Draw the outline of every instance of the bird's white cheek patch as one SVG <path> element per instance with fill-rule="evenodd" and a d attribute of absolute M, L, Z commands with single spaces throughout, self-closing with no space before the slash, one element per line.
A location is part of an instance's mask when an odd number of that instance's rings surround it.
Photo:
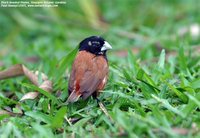
<path fill-rule="evenodd" d="M 90 47 L 92 45 L 91 41 L 89 41 L 88 44 Z"/>

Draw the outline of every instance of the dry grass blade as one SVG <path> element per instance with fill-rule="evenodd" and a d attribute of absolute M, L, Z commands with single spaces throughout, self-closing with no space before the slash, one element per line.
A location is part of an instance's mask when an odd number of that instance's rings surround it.
<path fill-rule="evenodd" d="M 6 111 L 7 110 L 0 110 L 0 115 L 7 115 L 14 116 L 14 113 Z"/>
<path fill-rule="evenodd" d="M 0 115 L 4 115 L 15 116 L 21 116 L 23 114 L 19 113 L 15 113 L 8 111 L 4 110 L 0 110 Z"/>
<path fill-rule="evenodd" d="M 107 110 L 103 104 L 102 102 L 98 102 L 98 103 L 100 107 L 100 108 L 110 120 L 112 124 L 114 122 L 112 118 L 109 114 Z"/>

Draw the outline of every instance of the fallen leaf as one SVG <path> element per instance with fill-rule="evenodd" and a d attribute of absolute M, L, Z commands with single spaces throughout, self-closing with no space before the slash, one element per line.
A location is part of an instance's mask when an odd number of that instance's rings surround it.
<path fill-rule="evenodd" d="M 17 64 L 17 65 L 12 66 L 9 68 L 5 70 L 0 72 L 0 80 L 11 78 L 24 75 L 35 85 L 44 90 L 50 92 L 52 91 L 52 81 L 48 80 L 47 74 L 46 76 L 43 72 L 42 74 L 41 72 L 42 80 L 43 81 L 40 86 L 38 80 L 38 78 L 40 73 L 39 72 L 39 71 L 34 72 L 29 70 L 28 68 L 21 64 Z M 34 98 L 38 97 L 39 93 L 37 92 L 30 92 L 26 94 L 19 100 L 22 101 L 23 101 L 27 99 L 36 99 Z"/>
<path fill-rule="evenodd" d="M 29 99 L 34 99 L 40 94 L 37 92 L 29 92 L 25 94 L 20 100 L 21 101 L 23 101 Z"/>

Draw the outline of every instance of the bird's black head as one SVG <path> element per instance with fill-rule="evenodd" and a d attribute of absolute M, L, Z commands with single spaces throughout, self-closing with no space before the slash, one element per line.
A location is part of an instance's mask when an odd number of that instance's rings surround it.
<path fill-rule="evenodd" d="M 83 50 L 87 51 L 96 55 L 105 55 L 107 50 L 112 49 L 111 45 L 102 38 L 103 37 L 97 36 L 93 36 L 89 37 L 80 42 L 79 47 L 79 51 L 83 51 Z"/>

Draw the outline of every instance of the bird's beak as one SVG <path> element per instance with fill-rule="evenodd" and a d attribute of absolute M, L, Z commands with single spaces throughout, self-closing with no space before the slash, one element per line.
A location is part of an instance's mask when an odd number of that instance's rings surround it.
<path fill-rule="evenodd" d="M 104 41 L 104 44 L 102 48 L 101 47 L 101 51 L 103 51 L 107 50 L 112 49 L 112 46 L 106 41 Z"/>

